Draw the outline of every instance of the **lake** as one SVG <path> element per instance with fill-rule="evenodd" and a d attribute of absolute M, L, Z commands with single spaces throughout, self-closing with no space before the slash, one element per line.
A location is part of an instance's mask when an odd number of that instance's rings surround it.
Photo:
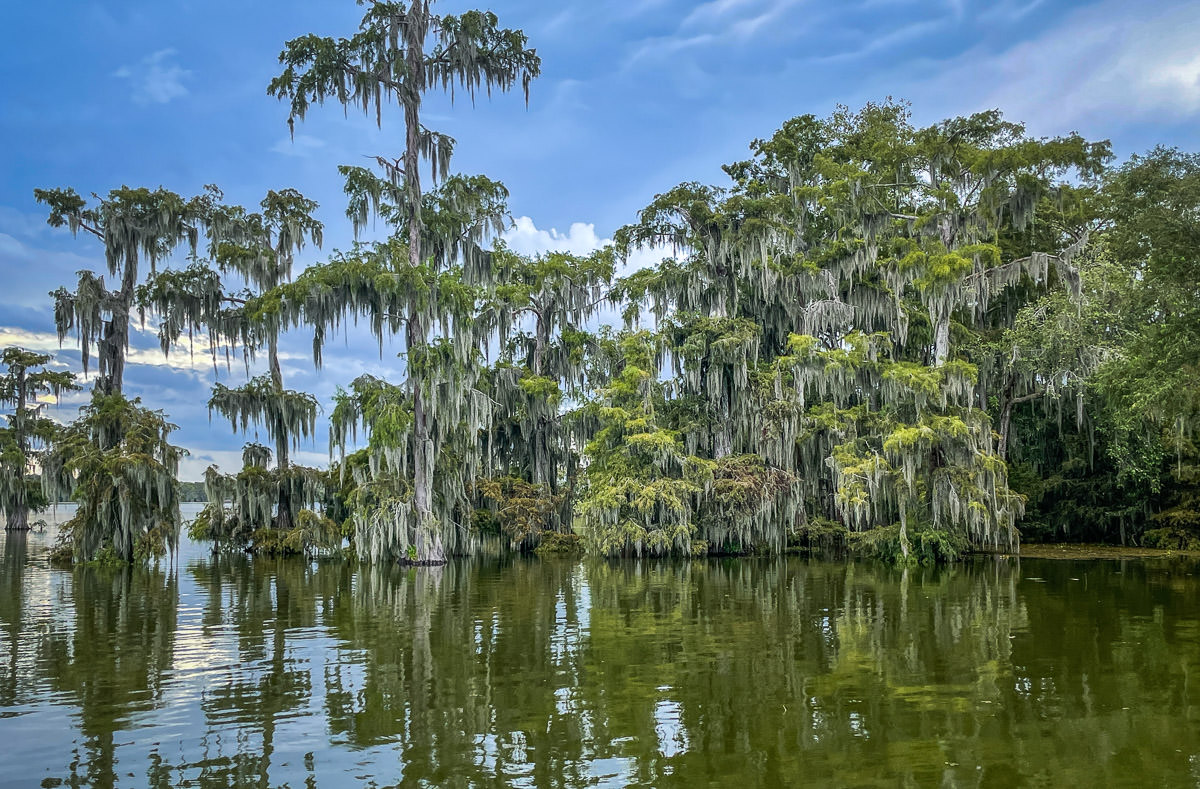
<path fill-rule="evenodd" d="M 900 570 L 876 564 L 796 558 L 613 563 L 497 557 L 412 569 L 355 566 L 339 561 L 213 559 L 202 545 L 185 544 L 176 557 L 154 568 L 57 570 L 46 566 L 51 534 L 9 534 L 0 551 L 0 786 L 178 787 L 593 786 L 1200 786 L 1200 567 L 1186 560 L 1066 561 L 980 558 L 950 568 Z"/>

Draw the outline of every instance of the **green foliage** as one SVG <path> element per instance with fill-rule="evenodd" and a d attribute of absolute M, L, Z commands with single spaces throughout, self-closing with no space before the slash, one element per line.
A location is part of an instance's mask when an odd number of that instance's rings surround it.
<path fill-rule="evenodd" d="M 39 476 L 31 474 L 44 451 L 55 439 L 60 427 L 53 421 L 40 415 L 40 409 L 45 400 L 56 401 L 63 393 L 78 389 L 71 372 L 47 370 L 46 365 L 51 361 L 51 356 L 9 346 L 0 353 L 0 363 L 5 369 L 0 378 L 0 407 L 10 408 L 13 413 L 6 415 L 6 427 L 0 428 L 0 507 L 6 512 L 6 530 L 25 530 L 30 528 L 29 514 L 45 509 L 49 502 L 43 491 Z"/>
<path fill-rule="evenodd" d="M 234 475 L 224 475 L 214 465 L 206 470 L 205 490 L 208 503 L 191 527 L 192 538 L 213 542 L 216 550 L 244 550 L 256 553 L 311 553 L 340 549 L 343 535 L 338 524 L 315 511 L 326 503 L 331 485 L 330 473 L 295 465 L 267 468 L 271 455 L 269 448 L 256 444 L 247 444 L 243 451 L 243 468 Z"/>
<path fill-rule="evenodd" d="M 779 547 L 816 517 L 867 533 L 896 523 L 898 554 L 951 556 L 957 549 L 925 535 L 943 534 L 976 548 L 1013 547 L 1024 501 L 1008 487 L 1006 466 L 987 413 L 975 405 L 993 381 L 971 358 L 979 332 L 1001 326 L 1022 304 L 1062 284 L 1075 297 L 1080 277 L 1074 264 L 1088 235 L 1046 237 L 1044 247 L 1012 243 L 1030 236 L 1039 212 L 1052 216 L 1078 192 L 1066 179 L 1092 182 L 1109 156 L 1107 143 L 1089 143 L 1077 136 L 1037 141 L 993 111 L 921 128 L 912 127 L 906 105 L 890 102 L 853 112 L 843 107 L 826 119 L 805 116 L 788 121 L 773 137 L 752 143 L 753 158 L 724 168 L 733 183 L 724 189 L 687 182 L 659 196 L 616 239 L 623 256 L 642 245 L 670 243 L 682 255 L 619 282 L 614 292 L 632 301 L 627 322 L 647 305 L 659 323 L 674 369 L 655 414 L 659 430 L 682 441 L 683 451 L 719 468 L 740 456 L 758 458 L 755 473 L 736 485 L 748 468 L 731 466 L 721 492 L 765 489 L 769 524 L 757 539 L 707 534 L 714 548 L 766 543 Z M 628 439 L 634 447 L 668 445 L 657 435 Z M 706 488 L 697 498 L 711 508 L 720 501 Z M 726 513 L 711 523 L 738 523 Z"/>
<path fill-rule="evenodd" d="M 245 432 L 253 425 L 261 425 L 273 442 L 291 442 L 293 447 L 302 438 L 307 439 L 314 435 L 318 404 L 316 398 L 309 393 L 278 389 L 269 376 L 258 376 L 235 388 L 230 388 L 218 382 L 209 401 L 209 409 L 227 418 L 235 431 Z"/>
<path fill-rule="evenodd" d="M 481 478 L 475 482 L 476 496 L 487 508 L 484 512 L 477 511 L 476 523 L 486 528 L 492 526 L 505 535 L 513 546 L 533 546 L 543 540 L 543 534 L 552 531 L 555 524 L 555 517 L 564 497 L 550 494 L 548 486 L 530 483 L 518 477 Z"/>
<path fill-rule="evenodd" d="M 540 556 L 577 556 L 583 553 L 584 549 L 583 539 L 580 535 L 572 533 L 549 532 L 543 535 L 538 545 L 533 551 Z"/>
<path fill-rule="evenodd" d="M 1189 516 L 1197 485 L 1190 473 L 1196 409 L 1195 352 L 1198 329 L 1192 285 L 1200 194 L 1200 167 L 1195 156 L 1168 149 L 1156 149 L 1107 173 L 1100 188 L 1080 198 L 1068 221 L 1095 230 L 1089 249 L 1081 257 L 1081 304 L 1045 297 L 1021 312 L 989 363 L 1006 383 L 997 402 L 1004 437 L 1008 411 L 1013 413 L 1010 457 L 1026 468 L 1021 487 L 1035 503 L 1027 529 L 1046 538 L 1158 543 L 1180 548 L 1198 533 Z"/>
<path fill-rule="evenodd" d="M 410 3 L 372 2 L 361 20 L 359 31 L 349 38 L 323 38 L 312 34 L 288 41 L 279 58 L 285 70 L 270 83 L 268 93 L 290 102 L 289 126 L 304 118 L 312 102 L 321 103 L 331 97 L 343 105 L 356 107 L 367 113 L 373 110 L 378 124 L 382 123 L 382 104 L 392 101 L 419 103 L 420 92 L 435 86 L 452 92 L 456 86 L 473 97 L 478 89 L 506 91 L 518 82 L 528 96 L 529 83 L 540 73 L 540 60 L 532 49 L 526 48 L 526 37 L 521 31 L 498 28 L 498 18 L 491 12 L 469 11 L 460 15 L 432 15 L 429 0 Z M 427 151 L 446 144 L 431 135 L 423 144 Z"/>
<path fill-rule="evenodd" d="M 848 551 L 856 555 L 877 559 L 890 563 L 920 565 L 932 565 L 954 562 L 970 549 L 970 545 L 961 535 L 939 529 L 922 529 L 904 538 L 900 524 L 877 527 L 863 532 L 851 533 L 847 542 Z"/>
<path fill-rule="evenodd" d="M 302 510 L 294 527 L 286 529 L 266 527 L 255 530 L 252 536 L 252 549 L 255 554 L 271 556 L 310 555 L 318 548 L 339 548 L 343 537 L 342 529 L 331 519 L 311 510 Z"/>
<path fill-rule="evenodd" d="M 113 289 L 106 285 L 104 276 L 88 270 L 81 271 L 75 292 L 61 287 L 51 294 L 55 300 L 55 320 L 60 341 L 72 333 L 78 336 L 84 372 L 89 371 L 94 345 L 97 353 L 98 388 L 120 393 L 123 383 L 125 359 L 129 344 L 129 325 L 139 279 L 144 273 L 140 263 L 146 262 L 152 275 L 160 262 L 182 244 L 195 254 L 200 234 L 198 227 L 212 194 L 186 200 L 170 190 L 123 187 L 113 190 L 92 207 L 72 189 L 35 189 L 35 198 L 50 208 L 48 223 L 54 227 L 66 226 L 74 236 L 81 230 L 103 242 L 108 274 L 121 283 Z"/>
<path fill-rule="evenodd" d="M 350 315 L 368 315 L 379 341 L 403 327 L 409 379 L 398 394 L 411 408 L 411 425 L 371 440 L 371 497 L 380 505 L 370 510 L 356 509 L 356 548 L 363 559 L 440 563 L 464 538 L 458 519 L 469 510 L 467 488 L 479 465 L 478 433 L 490 415 L 481 404 L 487 396 L 477 389 L 478 358 L 496 317 L 478 314 L 479 289 L 493 285 L 491 255 L 483 243 L 505 225 L 507 189 L 486 177 L 448 175 L 454 140 L 420 124 L 422 94 L 437 87 L 448 93 L 505 90 L 519 84 L 528 97 L 529 83 L 540 73 L 540 60 L 521 31 L 500 28 L 494 13 L 470 11 L 460 15 L 433 15 L 429 0 L 410 3 L 371 2 L 354 36 L 336 39 L 309 35 L 288 41 L 279 58 L 284 70 L 269 84 L 268 93 L 290 102 L 289 127 L 305 116 L 311 104 L 330 99 L 373 115 L 380 126 L 385 103 L 402 107 L 406 146 L 401 159 L 375 158 L 385 177 L 360 167 L 340 167 L 349 201 L 347 211 L 357 234 L 374 213 L 396 231 L 387 241 L 356 247 L 353 253 L 307 273 L 293 286 L 267 295 L 255 306 L 256 314 L 278 315 L 294 323 L 305 322 L 315 327 L 314 352 L 318 365 L 326 331 Z M 344 399 L 333 442 L 344 447 L 345 431 L 357 423 L 370 433 L 375 421 L 364 406 Z M 419 173 L 422 159 L 430 163 L 436 190 L 423 191 Z"/>
<path fill-rule="evenodd" d="M 60 538 L 63 549 L 75 561 L 89 561 L 110 553 L 126 564 L 159 556 L 176 544 L 181 524 L 176 476 L 183 450 L 169 443 L 169 436 L 175 429 L 161 413 L 141 407 L 140 401 L 96 391 L 90 403 L 81 408 L 79 419 L 64 429 L 42 459 L 44 488 L 49 500 L 72 500 L 79 505 L 75 516 L 61 527 Z"/>
<path fill-rule="evenodd" d="M 290 278 L 295 255 L 324 235 L 312 202 L 293 190 L 270 191 L 257 212 L 226 204 L 215 186 L 190 201 L 166 190 L 120 189 L 90 203 L 71 190 L 38 190 L 51 224 L 93 235 L 105 245 L 107 273 L 81 272 L 76 290 L 54 293 L 59 336 L 79 335 L 86 370 L 98 348 L 100 385 L 80 421 L 63 431 L 36 415 L 36 396 L 71 387 L 69 375 L 41 370 L 49 358 L 9 348 L 0 401 L 14 410 L 0 436 L 0 503 L 18 525 L 50 495 L 73 495 L 82 507 L 64 542 L 74 559 L 135 560 L 160 552 L 178 530 L 177 450 L 164 417 L 119 397 L 132 306 L 155 316 L 164 353 L 206 335 L 214 363 L 241 350 L 247 370 L 265 349 L 268 371 L 239 386 L 216 384 L 209 406 L 242 433 L 259 426 L 274 446 L 247 445 L 240 472 L 206 474 L 206 507 L 188 532 L 224 548 L 282 554 L 337 550 L 346 536 L 364 560 L 433 563 L 474 550 L 482 533 L 503 534 L 512 548 L 617 555 L 779 552 L 789 547 L 831 547 L 907 563 L 947 562 L 970 550 L 1015 550 L 1020 517 L 1032 537 L 1117 539 L 1182 548 L 1200 546 L 1200 479 L 1193 437 L 1200 422 L 1200 312 L 1194 284 L 1200 277 L 1200 157 L 1162 148 L 1108 171 L 1109 146 L 1074 135 L 1039 140 L 994 110 L 917 128 L 905 104 L 891 101 L 790 120 L 725 169 L 724 186 L 685 182 L 656 196 L 610 247 L 588 255 L 519 256 L 494 239 L 508 223 L 506 187 L 484 176 L 450 174 L 453 140 L 420 124 L 424 93 L 528 88 L 541 63 L 522 32 L 502 29 L 489 11 L 436 16 L 425 3 L 368 2 L 357 32 L 345 39 L 305 35 L 287 42 L 269 92 L 289 104 L 289 125 L 328 99 L 382 119 L 385 104 L 402 114 L 405 145 L 401 158 L 376 157 L 372 167 L 342 166 L 348 217 L 358 234 L 375 216 L 388 230 Z M 316 365 L 331 333 L 362 319 L 380 344 L 399 338 L 407 376 L 397 383 L 363 375 L 338 392 L 330 417 L 331 474 L 292 465 L 288 454 L 317 431 L 318 401 L 284 387 L 278 345 L 281 331 L 311 328 Z M 640 247 L 669 245 L 675 257 L 613 281 L 618 266 Z M 622 309 L 625 331 L 587 329 L 605 300 Z M 193 252 L 186 269 L 158 269 L 181 247 Z M 46 471 L 39 491 L 28 475 L 39 461 Z"/>
<path fill-rule="evenodd" d="M 1107 247 L 1125 269 L 1128 284 L 1122 293 L 1129 335 L 1122 352 L 1113 356 L 1100 372 L 1100 386 L 1106 398 L 1114 438 L 1109 450 L 1123 472 L 1136 476 L 1157 478 L 1153 448 L 1141 446 L 1146 422 L 1159 425 L 1181 439 L 1194 433 L 1200 414 L 1200 388 L 1196 384 L 1200 361 L 1200 313 L 1193 284 L 1200 273 L 1200 258 L 1196 253 L 1200 229 L 1200 156 L 1162 148 L 1133 159 L 1109 176 L 1102 196 L 1106 219 L 1111 225 L 1104 234 Z"/>
<path fill-rule="evenodd" d="M 198 502 L 205 503 L 208 501 L 204 481 L 193 482 L 179 481 L 180 495 L 181 502 Z"/>
<path fill-rule="evenodd" d="M 609 353 L 617 357 L 616 374 L 610 384 L 602 389 L 600 398 L 589 406 L 588 418 L 597 426 L 583 453 L 587 459 L 585 491 L 576 508 L 589 549 L 604 555 L 681 552 L 690 553 L 695 532 L 694 515 L 699 497 L 712 482 L 712 463 L 685 454 L 676 434 L 657 425 L 656 408 L 663 402 L 663 386 L 653 377 L 651 361 L 657 339 L 645 331 L 605 338 Z"/>

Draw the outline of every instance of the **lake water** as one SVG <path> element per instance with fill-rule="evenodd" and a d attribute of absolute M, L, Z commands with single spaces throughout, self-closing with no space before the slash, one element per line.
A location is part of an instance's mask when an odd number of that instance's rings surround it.
<path fill-rule="evenodd" d="M 1200 568 L 1191 562 L 978 560 L 950 568 L 901 571 L 873 564 L 802 559 L 603 563 L 509 558 L 456 562 L 439 569 L 363 568 L 343 563 L 210 558 L 202 546 L 185 545 L 175 560 L 147 570 L 49 569 L 44 558 L 51 535 L 7 535 L 0 551 L 0 786 L 258 787 L 457 786 L 857 786 L 1200 786 Z"/>

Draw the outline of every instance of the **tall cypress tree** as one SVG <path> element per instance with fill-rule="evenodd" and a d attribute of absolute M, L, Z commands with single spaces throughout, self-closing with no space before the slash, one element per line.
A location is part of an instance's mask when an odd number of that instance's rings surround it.
<path fill-rule="evenodd" d="M 397 227 L 400 244 L 404 243 L 409 273 L 443 269 L 462 251 L 473 252 L 487 223 L 451 221 L 447 226 L 428 222 L 419 171 L 422 159 L 431 162 L 434 182 L 446 176 L 454 140 L 421 125 L 420 112 L 424 94 L 432 89 L 463 90 L 473 99 L 478 89 L 508 89 L 519 83 L 527 96 L 529 84 L 540 72 L 540 61 L 521 31 L 500 28 L 495 14 L 471 10 L 459 15 L 435 15 L 431 0 L 415 0 L 411 3 L 370 1 L 357 32 L 348 39 L 307 35 L 287 42 L 280 58 L 285 70 L 269 84 L 269 93 L 290 102 L 289 126 L 304 118 L 311 104 L 332 99 L 347 108 L 358 107 L 382 125 L 384 104 L 398 104 L 403 114 L 405 137 L 402 157 L 377 157 L 386 177 L 377 178 L 359 168 L 343 168 L 352 198 L 352 213 L 361 225 L 372 207 Z M 444 562 L 447 515 L 434 516 L 434 466 L 439 452 L 439 430 L 432 429 L 440 403 L 427 376 L 434 374 L 431 334 L 443 316 L 436 292 L 424 299 L 411 299 L 395 322 L 403 322 L 409 369 L 408 401 L 411 412 L 411 505 L 387 540 L 369 542 L 380 547 L 378 558 L 393 556 L 421 563 Z M 458 198 L 471 198 L 448 189 L 441 194 L 453 204 Z M 466 178 L 459 183 L 465 187 L 478 186 Z M 356 309 L 360 305 L 347 303 L 344 309 Z"/>

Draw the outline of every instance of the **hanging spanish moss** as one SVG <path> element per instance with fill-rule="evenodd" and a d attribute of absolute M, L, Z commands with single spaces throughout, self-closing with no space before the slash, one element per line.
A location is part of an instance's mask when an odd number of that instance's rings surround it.
<path fill-rule="evenodd" d="M 0 405 L 13 411 L 6 416 L 7 427 L 0 429 L 0 506 L 6 514 L 6 531 L 24 531 L 30 528 L 29 515 L 44 510 L 48 503 L 35 472 L 40 456 L 56 437 L 59 427 L 57 423 L 41 415 L 44 397 L 54 401 L 65 392 L 78 389 L 72 373 L 45 369 L 52 357 L 15 347 L 8 347 L 0 355 L 0 363 L 6 370 L 0 377 Z"/>
<path fill-rule="evenodd" d="M 855 532 L 895 529 L 897 553 L 908 558 L 912 531 L 928 530 L 979 549 L 1013 548 L 1023 500 L 1008 488 L 1007 471 L 986 411 L 977 407 L 979 368 L 954 358 L 953 327 L 989 321 L 995 300 L 1022 287 L 1026 293 L 1061 283 L 1077 299 L 1080 279 L 1074 261 L 1087 244 L 1086 234 L 1059 247 L 1006 258 L 998 236 L 1026 231 L 1039 204 L 1057 199 L 1061 188 L 1052 178 L 1074 172 L 1086 178 L 1098 172 L 1108 150 L 1075 137 L 1036 142 L 992 112 L 920 129 L 910 126 L 906 106 L 890 103 L 818 119 L 808 115 L 788 122 L 774 137 L 753 143 L 754 159 L 725 167 L 734 184 L 728 190 L 687 183 L 659 196 L 616 238 L 623 255 L 645 245 L 670 245 L 677 257 L 621 280 L 614 292 L 631 302 L 625 317 L 632 323 L 646 305 L 654 317 L 672 373 L 654 417 L 665 448 L 704 461 L 728 494 L 739 493 L 758 515 L 748 518 L 713 498 L 714 481 L 694 492 L 696 512 L 714 506 L 725 517 L 702 518 L 693 537 L 717 551 L 721 545 L 780 547 L 811 516 L 832 520 Z M 637 535 L 610 507 L 588 527 L 599 533 Z M 680 535 L 679 518 L 692 516 L 680 507 L 662 522 Z M 662 377 L 658 366 L 646 371 L 647 382 Z M 608 485 L 588 468 L 590 485 Z M 913 336 L 914 315 L 921 315 L 921 331 Z M 583 501 L 599 500 L 590 487 Z"/>
<path fill-rule="evenodd" d="M 572 416 L 565 411 L 597 382 L 590 380 L 586 361 L 595 349 L 596 339 L 582 329 L 606 299 L 614 265 L 612 250 L 607 248 L 586 257 L 554 252 L 531 259 L 502 249 L 493 254 L 497 361 L 485 374 L 483 387 L 495 407 L 488 431 L 482 436 L 486 477 L 476 484 L 480 521 L 508 535 L 515 546 L 536 548 L 544 531 L 570 534 L 581 441 L 571 430 Z M 542 504 L 534 506 L 539 490 Z"/>
<path fill-rule="evenodd" d="M 501 29 L 491 13 L 439 15 L 425 2 L 367 4 L 359 29 L 350 38 L 303 37 L 287 42 L 269 92 L 289 104 L 289 126 L 325 100 L 361 110 L 383 127 L 384 104 L 404 119 L 403 149 L 340 168 L 355 243 L 292 276 L 297 255 L 323 241 L 315 204 L 294 190 L 270 191 L 255 211 L 227 203 L 215 186 L 189 201 L 165 190 L 119 189 L 91 204 L 70 190 L 37 191 L 55 225 L 96 237 L 105 249 L 106 268 L 54 293 L 59 338 L 78 337 L 85 371 L 98 368 L 96 395 L 81 420 L 60 435 L 29 400 L 70 382 L 19 371 L 46 361 L 4 356 L 13 374 L 0 381 L 0 401 L 14 410 L 0 436 L 0 498 L 16 529 L 47 495 L 73 495 L 91 514 L 70 524 L 65 541 L 75 559 L 148 557 L 172 542 L 179 527 L 169 423 L 120 397 L 133 308 L 167 353 L 206 353 L 218 377 L 208 408 L 248 439 L 239 472 L 207 471 L 208 504 L 192 531 L 224 550 L 311 554 L 339 550 L 345 538 L 364 561 L 433 564 L 502 540 L 512 551 L 572 543 L 606 556 L 778 553 L 817 536 L 904 561 L 1015 549 L 1032 473 L 1107 463 L 1123 484 L 1152 477 L 1173 447 L 1178 486 L 1190 475 L 1195 403 L 1163 383 L 1152 395 L 1117 379 L 1120 339 L 1170 321 L 1186 298 L 1158 299 L 1141 280 L 1187 253 L 1128 229 L 1120 212 L 1095 197 L 1109 147 L 1072 136 L 1036 140 L 994 111 L 916 128 L 902 102 L 792 119 L 725 169 L 724 186 L 687 182 L 656 196 L 610 247 L 588 254 L 519 255 L 496 240 L 509 224 L 506 187 L 484 176 L 451 173 L 455 140 L 421 124 L 424 93 L 528 88 L 541 63 L 521 32 Z M 321 408 L 313 395 L 284 388 L 279 342 L 289 330 L 311 331 L 314 364 L 321 367 L 329 338 L 360 324 L 371 332 L 380 352 L 396 344 L 404 371 L 394 381 L 363 374 L 339 390 L 329 414 L 331 473 L 294 465 L 292 455 L 316 434 Z M 1152 161 L 1107 185 L 1136 207 L 1189 168 L 1179 161 Z M 1138 320 L 1114 327 L 1109 285 L 1140 294 Z M 660 263 L 614 280 L 617 265 L 646 247 L 670 252 Z M 620 309 L 626 328 L 593 327 L 605 304 Z M 1190 505 L 1179 502 L 1170 529 L 1188 539 Z M 1157 518 L 1145 504 L 1115 515 L 1124 540 L 1126 518 Z M 36 497 L 27 476 L 38 460 L 47 473 Z M 1095 402 L 1097 380 L 1107 388 L 1102 428 Z M 1151 226 L 1163 215 L 1157 202 L 1137 214 Z M 187 266 L 170 268 L 171 256 L 189 250 Z M 1070 430 L 1086 450 L 1062 449 Z"/>
<path fill-rule="evenodd" d="M 204 197 L 187 200 L 170 190 L 122 187 L 111 192 L 92 207 L 72 189 L 35 190 L 36 199 L 50 207 L 49 224 L 55 227 L 66 226 L 74 236 L 82 230 L 102 242 L 109 276 L 120 282 L 116 289 L 107 286 L 103 275 L 81 270 L 75 292 L 60 288 L 54 292 L 56 325 L 60 342 L 73 332 L 78 338 L 85 374 L 90 368 L 94 345 L 98 375 L 96 387 L 109 392 L 120 392 L 123 386 L 125 359 L 129 347 L 131 314 L 144 260 L 153 274 L 159 263 L 182 244 L 195 253 L 199 234 L 196 223 Z"/>
<path fill-rule="evenodd" d="M 377 157 L 383 179 L 359 167 L 341 167 L 350 201 L 347 213 L 359 230 L 372 212 L 396 229 L 391 241 L 364 251 L 375 256 L 374 266 L 354 255 L 330 264 L 321 273 L 343 286 L 336 297 L 327 289 L 293 289 L 281 310 L 304 310 L 305 320 L 315 326 L 314 352 L 318 361 L 325 332 L 347 315 L 368 314 L 381 344 L 384 330 L 393 335 L 403 323 L 409 376 L 404 393 L 412 405 L 411 437 L 391 452 L 411 460 L 411 500 L 395 500 L 385 521 L 360 517 L 359 554 L 372 560 L 399 559 L 421 563 L 441 563 L 462 527 L 451 514 L 466 497 L 461 470 L 474 471 L 474 447 L 463 464 L 439 478 L 434 465 L 451 450 L 442 439 L 462 429 L 462 419 L 481 414 L 473 380 L 466 390 L 451 391 L 450 380 L 474 376 L 475 354 L 488 327 L 474 327 L 474 284 L 486 286 L 491 257 L 481 245 L 504 225 L 506 189 L 483 177 L 447 177 L 453 140 L 424 128 L 419 117 L 424 92 L 437 86 L 452 96 L 457 88 L 473 98 L 478 90 L 507 89 L 519 84 L 526 95 L 541 62 L 521 31 L 501 29 L 493 13 L 470 11 L 460 15 L 435 15 L 428 0 L 409 3 L 372 3 L 353 37 L 333 39 L 311 35 L 289 41 L 280 57 L 285 69 L 267 88 L 271 94 L 290 102 L 289 126 L 306 115 L 311 103 L 333 99 L 347 108 L 355 106 L 382 125 L 383 105 L 395 102 L 402 111 L 405 128 L 404 154 L 399 158 Z M 430 193 L 423 191 L 419 173 L 422 158 L 431 163 L 432 179 L 442 187 Z"/>
<path fill-rule="evenodd" d="M 74 561 L 113 560 L 127 563 L 161 556 L 176 545 L 181 527 L 177 478 L 179 462 L 186 452 L 168 441 L 176 426 L 167 422 L 162 413 L 142 407 L 139 400 L 129 400 L 119 393 L 109 394 L 97 391 L 89 404 L 81 408 L 79 418 L 64 429 L 42 459 L 43 492 L 50 501 L 72 501 L 79 505 L 75 515 L 61 527 L 58 557 Z"/>
<path fill-rule="evenodd" d="M 713 476 L 714 462 L 687 455 L 675 432 L 661 427 L 658 413 L 665 403 L 665 390 L 654 374 L 658 350 L 655 338 L 647 331 L 606 338 L 606 352 L 615 359 L 616 374 L 587 410 L 595 431 L 585 450 L 587 488 L 577 507 L 581 528 L 591 550 L 602 555 L 629 555 L 706 552 L 708 544 L 696 538 L 695 517 L 700 499 L 708 492 Z"/>
<path fill-rule="evenodd" d="M 208 407 L 228 419 L 236 432 L 261 427 L 274 445 L 275 468 L 267 469 L 271 454 L 264 456 L 252 445 L 245 451 L 243 470 L 227 478 L 212 468 L 206 474 L 211 503 L 192 530 L 194 535 L 209 538 L 220 548 L 249 548 L 262 552 L 306 552 L 315 546 L 305 529 L 298 529 L 302 517 L 310 524 L 324 519 L 311 510 L 324 495 L 322 472 L 292 465 L 289 457 L 300 441 L 314 436 L 318 407 L 314 396 L 284 388 L 278 345 L 282 328 L 275 313 L 247 307 L 260 294 L 282 286 L 290 277 L 295 256 L 308 242 L 321 245 L 323 226 L 311 216 L 318 205 L 294 190 L 270 191 L 260 204 L 261 212 L 249 212 L 240 206 L 222 204 L 220 191 L 212 187 L 197 214 L 206 227 L 208 260 L 196 260 L 187 269 L 160 272 L 137 291 L 140 308 L 158 317 L 160 344 L 167 355 L 182 343 L 190 353 L 197 336 L 203 335 L 218 371 L 222 357 L 228 370 L 232 354 L 240 350 L 247 371 L 265 347 L 268 372 L 234 388 L 217 382 Z M 233 289 L 239 281 L 249 286 L 243 290 Z"/>

